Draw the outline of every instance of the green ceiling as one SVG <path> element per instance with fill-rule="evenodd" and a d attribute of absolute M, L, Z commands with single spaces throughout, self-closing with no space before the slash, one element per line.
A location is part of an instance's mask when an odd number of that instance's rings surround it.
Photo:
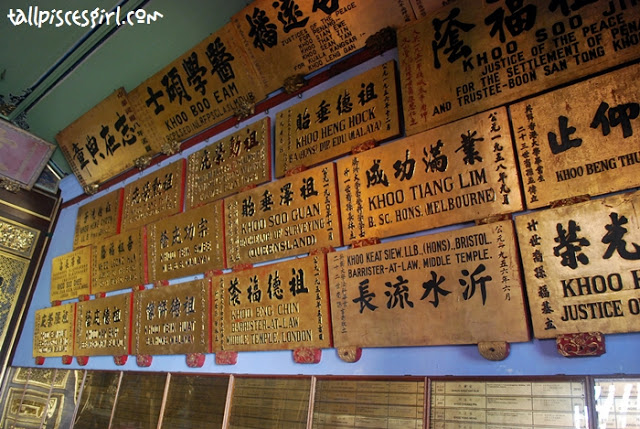
<path fill-rule="evenodd" d="M 29 131 L 50 142 L 54 142 L 56 134 L 115 90 L 122 86 L 129 91 L 167 64 L 229 21 L 231 17 L 249 4 L 250 0 L 215 1 L 199 0 L 176 1 L 172 0 L 124 0 L 118 1 L 66 0 L 55 4 L 66 11 L 103 9 L 108 10 L 119 4 L 122 11 L 143 9 L 148 13 L 159 12 L 164 16 L 153 23 L 117 27 L 102 25 L 91 31 L 90 27 L 68 26 L 44 25 L 40 28 L 23 24 L 14 26 L 8 16 L 10 7 L 4 7 L 0 23 L 1 57 L 3 62 L 0 66 L 0 92 L 6 104 L 17 104 L 16 109 L 6 116 L 13 121 L 24 110 Z M 19 8 L 26 13 L 31 5 L 49 11 L 54 7 L 53 3 L 43 0 L 35 1 L 13 0 L 10 5 L 15 14 Z M 52 158 L 66 173 L 70 170 L 60 151 L 56 150 Z M 27 96 L 22 100 L 11 103 L 8 95 Z"/>

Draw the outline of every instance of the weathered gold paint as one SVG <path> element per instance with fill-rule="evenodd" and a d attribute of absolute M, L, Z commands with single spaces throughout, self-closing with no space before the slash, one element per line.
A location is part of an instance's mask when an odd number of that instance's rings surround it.
<path fill-rule="evenodd" d="M 635 65 L 509 106 L 511 114 L 527 208 L 538 208 L 548 205 L 554 201 L 584 195 L 593 196 L 640 186 L 640 138 L 633 129 L 634 123 L 632 110 L 640 98 L 640 88 L 628 83 L 640 80 L 640 65 Z M 564 129 L 569 129 L 563 138 Z"/>
<path fill-rule="evenodd" d="M 90 356 L 109 355 L 113 356 L 128 355 L 130 351 L 130 337 L 132 293 L 126 293 L 113 296 L 86 301 L 76 303 L 76 324 L 74 356 Z"/>
<path fill-rule="evenodd" d="M 92 250 L 91 246 L 86 246 L 52 259 L 51 274 L 50 301 L 61 301 L 91 294 L 91 278 Z"/>
<path fill-rule="evenodd" d="M 222 201 L 217 201 L 167 218 L 146 226 L 150 281 L 167 280 L 203 273 L 210 270 L 224 268 L 224 242 L 222 224 Z"/>
<path fill-rule="evenodd" d="M 294 349 L 302 347 L 326 348 L 331 346 L 325 255 L 320 254 L 266 266 L 262 266 L 212 277 L 212 292 L 214 303 L 212 318 L 213 322 L 212 328 L 214 351 L 252 351 Z"/>
<path fill-rule="evenodd" d="M 640 309 L 638 294 L 640 273 L 637 261 L 640 256 L 640 221 L 637 216 L 640 194 L 634 192 L 518 216 L 516 222 L 534 334 L 536 338 L 553 338 L 563 334 L 590 332 L 613 333 L 639 331 L 638 316 Z"/>
<path fill-rule="evenodd" d="M 35 246 L 38 240 L 40 232 L 36 229 L 5 218 L 0 217 L 0 249 L 27 258 L 31 258 L 35 249 Z"/>
<path fill-rule="evenodd" d="M 337 161 L 344 243 L 374 237 L 385 237 L 484 218 L 493 215 L 510 213 L 523 209 L 506 109 L 498 108 L 416 135 Z M 465 141 L 473 143 L 467 149 Z"/>
<path fill-rule="evenodd" d="M 98 240 L 117 234 L 119 230 L 121 211 L 121 205 L 122 189 L 118 189 L 88 203 L 79 207 L 76 220 L 74 239 L 74 249 L 91 244 Z"/>
<path fill-rule="evenodd" d="M 415 346 L 453 344 L 474 344 L 485 341 L 523 342 L 529 339 L 513 226 L 510 220 L 371 246 L 330 253 L 328 259 L 334 343 L 336 347 L 354 346 L 364 347 Z M 486 279 L 483 288 L 480 279 Z M 477 283 L 472 284 L 472 275 Z"/>
<path fill-rule="evenodd" d="M 60 357 L 66 355 L 73 355 L 74 337 L 74 327 L 75 303 L 71 303 L 53 307 L 37 310 L 35 316 L 33 346 L 33 357 Z"/>
<path fill-rule="evenodd" d="M 313 249 L 331 246 L 338 247 L 341 243 L 340 229 L 338 223 L 338 212 L 336 188 L 335 168 L 333 163 L 305 171 L 238 194 L 225 199 L 225 226 L 227 266 L 232 267 L 239 264 L 258 262 L 306 253 Z"/>
<path fill-rule="evenodd" d="M 310 98 L 288 109 L 277 114 L 275 147 L 276 161 L 276 176 L 281 177 L 289 170 L 302 166 L 309 167 L 350 152 L 355 146 L 372 140 L 381 141 L 400 134 L 395 61 L 389 61 Z"/>
<path fill-rule="evenodd" d="M 640 47 L 629 39 L 629 25 L 635 26 L 640 4 L 626 5 L 623 11 L 619 2 L 597 1 L 575 7 L 575 2 L 565 11 L 562 2 L 551 12 L 549 2 L 530 2 L 513 12 L 502 2 L 482 3 L 472 0 L 457 0 L 417 21 L 403 26 L 398 32 L 398 48 L 406 129 L 408 136 L 542 91 L 607 69 L 639 57 Z M 512 18 L 523 26 L 511 27 L 505 23 Z"/>
<path fill-rule="evenodd" d="M 95 294 L 130 288 L 147 283 L 145 249 L 142 236 L 142 228 L 130 230 L 97 242 L 93 247 L 92 282 L 91 293 Z"/>

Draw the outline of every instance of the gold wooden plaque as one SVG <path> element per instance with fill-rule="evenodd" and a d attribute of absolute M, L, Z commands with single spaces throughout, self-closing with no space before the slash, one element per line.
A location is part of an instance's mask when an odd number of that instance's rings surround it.
<path fill-rule="evenodd" d="M 143 241 L 142 228 L 130 230 L 101 241 L 94 246 L 92 251 L 93 255 L 91 293 L 95 294 L 109 292 L 143 285 L 147 283 L 147 269 L 146 247 Z"/>
<path fill-rule="evenodd" d="M 6 336 L 10 328 L 12 328 L 11 321 L 29 267 L 29 260 L 14 255 L 0 250 L 0 344 L 3 344 Z"/>
<path fill-rule="evenodd" d="M 398 47 L 406 131 L 410 135 L 489 109 L 637 58 L 640 54 L 639 46 L 635 41 L 639 4 L 599 1 L 484 2 L 480 4 L 474 0 L 457 0 L 420 20 L 402 27 L 398 33 Z"/>
<path fill-rule="evenodd" d="M 258 262 L 306 253 L 313 249 L 342 245 L 338 216 L 335 171 L 334 164 L 328 164 L 249 190 L 225 199 L 225 230 L 227 266 L 232 267 L 239 264 Z"/>
<path fill-rule="evenodd" d="M 373 140 L 380 141 L 400 134 L 395 61 L 389 61 L 277 114 L 276 141 L 276 177 L 282 177 L 289 170 L 302 166 L 309 167 L 350 152 L 357 145 Z"/>
<path fill-rule="evenodd" d="M 365 46 L 366 39 L 385 27 L 397 27 L 416 18 L 408 0 L 393 0 L 382 3 L 371 0 L 353 0 L 349 2 L 329 1 L 284 1 L 258 0 L 248 6 L 232 18 L 232 23 L 238 32 L 258 71 L 262 83 L 269 93 L 281 87 L 285 79 L 294 75 L 307 74 L 328 65 Z"/>
<path fill-rule="evenodd" d="M 183 207 L 184 199 L 185 159 L 180 159 L 154 172 L 126 185 L 124 189 L 124 196 L 122 220 L 122 231 L 142 226 L 171 215 L 181 212 Z"/>
<path fill-rule="evenodd" d="M 118 356 L 130 354 L 131 342 L 131 310 L 133 306 L 133 297 L 131 292 L 103 298 L 78 302 L 76 306 L 76 326 L 74 356 L 94 356 L 105 355 Z"/>
<path fill-rule="evenodd" d="M 119 233 L 122 207 L 123 188 L 120 188 L 88 203 L 79 207 L 76 220 L 73 249 L 75 249 L 91 244 L 99 240 Z"/>
<path fill-rule="evenodd" d="M 91 246 L 87 246 L 57 257 L 52 259 L 50 298 L 50 302 L 61 301 L 76 298 L 83 295 L 87 295 L 91 294 L 91 276 L 92 250 Z"/>
<path fill-rule="evenodd" d="M 224 268 L 224 244 L 222 219 L 223 201 L 218 201 L 175 215 L 146 226 L 150 281 L 167 280 L 203 273 L 209 270 Z"/>
<path fill-rule="evenodd" d="M 210 278 L 180 284 L 151 289 L 135 293 L 134 310 L 134 340 L 133 353 L 137 355 L 165 355 L 174 354 L 209 353 L 210 323 L 209 301 L 210 297 Z"/>
<path fill-rule="evenodd" d="M 640 219 L 636 216 L 640 205 L 640 196 L 637 192 L 614 196 L 564 207 L 518 216 L 516 224 L 535 338 L 553 338 L 563 334 L 589 332 L 614 333 L 639 331 L 638 316 L 640 312 L 640 265 L 636 262 L 640 256 L 640 232 Z"/>
<path fill-rule="evenodd" d="M 513 227 L 510 220 L 479 226 L 332 253 L 328 259 L 334 342 L 336 347 L 358 346 L 371 347 L 408 346 L 452 344 L 473 344 L 486 341 L 520 342 L 529 340 L 529 336 Z"/>
<path fill-rule="evenodd" d="M 265 98 L 266 94 L 240 40 L 231 24 L 227 24 L 142 83 L 129 94 L 134 109 L 144 115 L 158 136 L 161 144 L 179 142 L 225 119 L 232 117 L 236 108 L 247 103 L 252 104 Z"/>
<path fill-rule="evenodd" d="M 584 379 L 545 382 L 527 381 L 504 381 L 492 382 L 474 381 L 461 379 L 449 381 L 443 380 L 432 380 L 430 396 L 430 428 L 463 427 L 467 426 L 525 428 L 545 428 L 549 427 L 585 429 L 589 427 L 588 404 Z"/>
<path fill-rule="evenodd" d="M 53 307 L 37 310 L 35 314 L 34 334 L 33 343 L 33 357 L 58 357 L 66 355 L 73 356 L 74 336 L 75 303 L 71 303 Z"/>
<path fill-rule="evenodd" d="M 159 143 L 154 139 L 149 137 L 150 132 L 142 119 L 134 111 L 124 88 L 120 88 L 56 135 L 56 139 L 69 165 L 83 187 L 101 183 L 121 173 L 134 166 L 134 160 L 139 157 L 156 154 L 159 150 Z"/>
<path fill-rule="evenodd" d="M 16 255 L 29 259 L 33 255 L 40 233 L 38 229 L 30 227 L 8 219 L 0 217 L 0 251 L 5 250 Z"/>
<path fill-rule="evenodd" d="M 385 237 L 478 219 L 493 215 L 515 212 L 523 207 L 506 109 L 499 108 L 376 148 L 337 162 L 341 204 L 344 242 L 373 237 Z"/>
<path fill-rule="evenodd" d="M 418 19 L 419 19 L 424 17 L 436 10 L 444 6 L 452 4 L 457 0 L 409 0 Z"/>
<path fill-rule="evenodd" d="M 633 126 L 640 108 L 640 88 L 628 83 L 640 80 L 640 65 L 635 65 L 510 106 L 510 110 L 524 186 L 527 208 L 539 208 L 557 200 L 584 195 L 597 195 L 640 186 L 640 135 L 634 133 Z"/>
<path fill-rule="evenodd" d="M 212 289 L 214 300 L 212 335 L 214 347 L 214 351 L 244 351 L 294 349 L 302 347 L 327 348 L 331 346 L 330 325 L 325 256 L 321 254 L 307 257 L 212 277 Z"/>
<path fill-rule="evenodd" d="M 187 207 L 192 208 L 230 195 L 247 186 L 260 184 L 270 180 L 271 176 L 271 141 L 270 118 L 267 117 L 190 155 L 187 164 Z"/>

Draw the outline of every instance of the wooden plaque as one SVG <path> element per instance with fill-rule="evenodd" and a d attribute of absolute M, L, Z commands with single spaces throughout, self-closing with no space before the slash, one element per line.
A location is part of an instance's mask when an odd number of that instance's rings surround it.
<path fill-rule="evenodd" d="M 640 237 L 640 220 L 637 215 L 640 204 L 640 195 L 636 192 L 518 216 L 516 224 L 535 338 L 553 338 L 563 334 L 589 332 L 614 333 L 640 331 L 637 316 L 640 312 L 640 271 L 636 260 L 640 259 Z"/>
<path fill-rule="evenodd" d="M 175 285 L 151 289 L 135 293 L 134 310 L 134 344 L 133 353 L 137 355 L 158 355 L 200 353 L 209 353 L 209 321 L 210 279 L 203 279 Z"/>
<path fill-rule="evenodd" d="M 168 165 L 125 186 L 124 191 L 124 199 L 122 219 L 122 231 L 142 226 L 171 215 L 181 212 L 184 202 L 185 160 L 181 159 Z"/>
<path fill-rule="evenodd" d="M 61 301 L 76 298 L 83 295 L 87 295 L 91 294 L 91 273 L 92 251 L 91 245 L 73 251 L 69 253 L 53 258 L 52 263 L 51 277 L 50 302 Z"/>
<path fill-rule="evenodd" d="M 40 235 L 39 230 L 2 217 L 0 217 L 0 251 L 6 251 L 25 258 L 31 258 L 33 254 Z"/>
<path fill-rule="evenodd" d="M 271 179 L 271 139 L 270 118 L 267 117 L 192 154 L 188 157 L 187 172 L 187 207 L 192 208 L 225 197 L 251 185 L 258 185 Z"/>
<path fill-rule="evenodd" d="M 241 264 L 258 262 L 306 253 L 313 249 L 331 246 L 339 246 L 342 242 L 339 228 L 335 172 L 335 165 L 329 164 L 284 178 L 225 199 L 225 230 L 227 266 L 232 267 Z"/>
<path fill-rule="evenodd" d="M 120 356 L 130 354 L 131 344 L 131 311 L 133 307 L 133 293 L 126 293 L 87 301 L 78 302 L 76 306 L 76 326 L 74 356 L 92 356 L 105 355 Z"/>
<path fill-rule="evenodd" d="M 146 247 L 143 241 L 142 231 L 139 227 L 98 242 L 93 248 L 92 281 L 91 293 L 95 294 L 136 287 L 147 283 L 147 268 Z"/>
<path fill-rule="evenodd" d="M 398 43 L 406 132 L 411 135 L 505 103 L 513 101 L 637 58 L 640 54 L 640 47 L 635 41 L 639 4 L 626 2 L 588 1 L 560 1 L 548 0 L 532 2 L 457 0 L 420 20 L 402 27 L 398 33 Z"/>
<path fill-rule="evenodd" d="M 247 351 L 293 349 L 303 347 L 326 348 L 331 346 L 326 260 L 323 254 L 307 257 L 212 277 L 212 288 L 214 303 L 212 332 L 214 351 Z"/>
<path fill-rule="evenodd" d="M 139 157 L 156 154 L 159 150 L 159 143 L 149 136 L 152 132 L 148 128 L 142 118 L 133 110 L 128 97 L 123 87 L 117 90 L 56 135 L 56 139 L 69 165 L 83 187 L 88 185 L 99 184 L 121 173 L 134 166 L 134 160 Z"/>
<path fill-rule="evenodd" d="M 332 253 L 328 259 L 334 342 L 336 347 L 358 346 L 363 347 L 378 347 L 459 344 L 473 344 L 486 341 L 520 342 L 529 340 L 529 336 L 513 227 L 510 220 L 479 226 Z"/>
<path fill-rule="evenodd" d="M 419 19 L 424 17 L 436 10 L 447 5 L 452 4 L 457 0 L 409 0 L 418 19 Z"/>
<path fill-rule="evenodd" d="M 634 121 L 640 109 L 640 88 L 629 83 L 640 80 L 640 65 L 634 65 L 605 75 L 510 106 L 516 143 L 523 180 L 527 207 L 534 208 L 545 206 L 554 201 L 582 195 L 597 195 L 640 186 L 640 136 L 633 131 Z"/>
<path fill-rule="evenodd" d="M 511 213 L 522 209 L 522 201 L 506 109 L 499 108 L 376 148 L 337 162 L 342 214 L 344 242 L 373 237 L 385 237 L 478 219 L 498 214 Z"/>
<path fill-rule="evenodd" d="M 222 201 L 217 201 L 170 217 L 146 226 L 150 282 L 173 279 L 206 272 L 210 270 L 224 268 L 224 244 L 222 218 Z"/>
<path fill-rule="evenodd" d="M 5 120 L 0 120 L 0 178 L 5 178 L 16 182 L 29 191 L 36 182 L 46 165 L 54 151 L 56 146 L 20 128 Z"/>
<path fill-rule="evenodd" d="M 16 306 L 18 302 L 29 267 L 30 260 L 17 256 L 0 250 L 0 344 L 4 343 L 5 336 L 11 332 L 12 327 L 11 322 Z"/>
<path fill-rule="evenodd" d="M 217 123 L 234 115 L 234 109 L 245 103 L 253 104 L 265 98 L 266 94 L 240 40 L 231 24 L 227 24 L 142 83 L 130 93 L 130 98 L 135 110 L 145 116 L 149 123 L 159 137 L 160 144 L 179 142 Z"/>
<path fill-rule="evenodd" d="M 121 188 L 81 206 L 78 210 L 74 238 L 74 249 L 91 244 L 99 240 L 119 233 L 122 210 L 122 205 L 123 189 Z"/>
<path fill-rule="evenodd" d="M 73 354 L 74 338 L 75 302 L 59 306 L 37 310 L 35 316 L 33 347 L 33 357 L 58 357 L 66 355 L 70 356 Z"/>
<path fill-rule="evenodd" d="M 390 61 L 308 99 L 288 109 L 277 114 L 276 141 L 276 177 L 282 177 L 288 171 L 301 166 L 309 167 L 350 152 L 355 146 L 372 140 L 380 141 L 400 134 L 397 84 L 395 61 Z"/>
<path fill-rule="evenodd" d="M 521 380 L 479 381 L 461 379 L 459 380 L 432 380 L 430 396 L 430 428 L 463 427 L 469 426 L 523 428 L 546 428 L 553 427 L 567 429 L 585 429 L 589 427 L 588 404 L 585 379 L 542 381 Z"/>
<path fill-rule="evenodd" d="M 306 74 L 319 69 L 365 46 L 366 39 L 385 27 L 397 27 L 416 18 L 408 0 L 393 0 L 382 3 L 371 0 L 352 0 L 348 2 L 330 1 L 285 1 L 257 0 L 232 18 L 232 23 L 242 39 L 245 47 L 257 68 L 263 84 L 269 93 L 282 86 L 285 79 L 293 75 Z"/>

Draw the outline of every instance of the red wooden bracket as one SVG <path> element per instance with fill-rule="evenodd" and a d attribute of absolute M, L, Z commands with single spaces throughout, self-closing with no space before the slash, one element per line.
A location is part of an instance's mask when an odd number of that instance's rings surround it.
<path fill-rule="evenodd" d="M 301 364 L 316 364 L 320 362 L 322 354 L 322 349 L 318 348 L 303 347 L 294 350 L 293 353 L 294 362 Z"/>
<path fill-rule="evenodd" d="M 376 237 L 369 237 L 371 238 L 366 238 L 358 240 L 354 240 L 351 244 L 352 248 L 357 248 L 364 247 L 372 245 L 380 244 L 380 238 Z"/>
<path fill-rule="evenodd" d="M 169 281 L 167 280 L 159 280 L 154 283 L 154 288 L 164 287 L 169 286 Z"/>
<path fill-rule="evenodd" d="M 145 290 L 145 286 L 143 285 L 139 285 L 132 287 L 132 291 L 134 292 L 141 291 Z"/>
<path fill-rule="evenodd" d="M 38 357 L 35 357 L 35 364 L 41 366 L 39 365 L 44 365 L 45 359 L 45 357 L 40 356 L 36 356 Z"/>
<path fill-rule="evenodd" d="M 136 355 L 136 362 L 139 367 L 148 367 L 151 365 L 153 358 L 151 355 Z"/>
<path fill-rule="evenodd" d="M 186 357 L 186 362 L 188 367 L 191 368 L 199 368 L 203 367 L 205 360 L 205 354 L 201 353 L 189 353 Z"/>
<path fill-rule="evenodd" d="M 285 177 L 288 177 L 302 172 L 308 169 L 308 167 L 301 165 L 302 166 L 298 166 L 286 171 L 285 173 Z"/>
<path fill-rule="evenodd" d="M 90 300 L 90 295 L 80 295 L 78 298 L 80 302 L 85 302 Z"/>
<path fill-rule="evenodd" d="M 73 357 L 69 355 L 63 355 L 62 358 L 62 364 L 65 365 L 69 365 L 72 363 Z"/>
<path fill-rule="evenodd" d="M 351 150 L 351 154 L 353 155 L 361 153 L 367 151 L 376 147 L 377 143 L 376 139 L 372 139 L 358 145 L 354 146 Z"/>
<path fill-rule="evenodd" d="M 221 269 L 215 269 L 213 270 L 209 270 L 204 273 L 204 275 L 206 278 L 210 278 L 216 276 L 222 275 L 223 274 L 223 270 Z"/>
<path fill-rule="evenodd" d="M 578 357 L 601 356 L 606 352 L 605 342 L 605 338 L 601 332 L 586 332 L 584 333 L 580 333 L 564 334 L 557 337 L 556 342 L 557 349 L 560 354 L 565 357 Z"/>
<path fill-rule="evenodd" d="M 314 249 L 310 251 L 309 256 L 327 254 L 335 251 L 335 249 L 331 246 L 326 246 L 328 247 L 323 247 Z"/>
<path fill-rule="evenodd" d="M 96 293 L 95 296 L 96 299 L 103 298 L 107 297 L 106 296 L 106 292 L 98 292 L 100 293 Z"/>
<path fill-rule="evenodd" d="M 76 360 L 79 366 L 84 366 L 88 363 L 89 359 L 89 357 L 87 356 L 76 356 Z"/>
<path fill-rule="evenodd" d="M 113 356 L 114 361 L 115 365 L 120 366 L 121 366 L 125 365 L 128 360 L 128 355 L 121 355 L 119 356 Z"/>
<path fill-rule="evenodd" d="M 239 264 L 232 267 L 233 272 L 244 271 L 253 268 L 253 264 L 249 263 L 245 263 L 243 264 Z"/>
<path fill-rule="evenodd" d="M 362 355 L 362 349 L 359 347 L 338 347 L 337 351 L 339 358 L 345 362 L 350 363 L 354 363 L 359 361 Z"/>
<path fill-rule="evenodd" d="M 238 352 L 224 351 L 219 351 L 215 353 L 215 363 L 218 365 L 236 365 L 237 363 Z"/>
<path fill-rule="evenodd" d="M 59 306 L 61 305 L 61 301 L 59 300 L 55 300 L 57 301 L 52 301 L 52 307 Z"/>

